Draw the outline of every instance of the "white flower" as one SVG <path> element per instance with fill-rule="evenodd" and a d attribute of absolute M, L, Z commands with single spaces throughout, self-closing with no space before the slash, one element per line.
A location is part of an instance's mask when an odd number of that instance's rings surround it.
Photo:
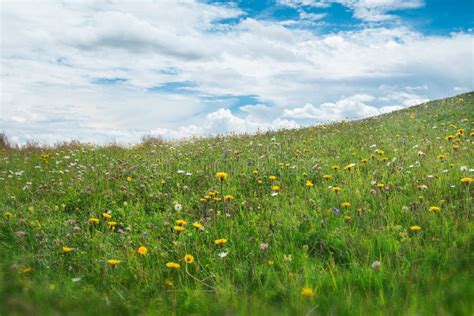
<path fill-rule="evenodd" d="M 269 246 L 268 243 L 260 243 L 260 248 L 261 250 L 265 250 L 268 249 Z"/>
<path fill-rule="evenodd" d="M 177 173 L 179 174 L 183 174 L 186 172 L 183 170 L 178 170 Z"/>
<path fill-rule="evenodd" d="M 278 194 L 278 192 L 272 192 L 271 195 L 273 197 L 277 196 Z"/>
<path fill-rule="evenodd" d="M 227 256 L 228 254 L 228 252 L 222 252 L 217 254 L 219 255 L 218 256 L 221 258 L 223 258 Z"/>
<path fill-rule="evenodd" d="M 468 167 L 466 166 L 461 166 L 460 169 L 461 172 L 469 170 L 468 169 Z"/>
<path fill-rule="evenodd" d="M 381 262 L 379 261 L 374 261 L 371 265 L 372 268 L 376 270 L 380 269 L 381 266 Z"/>
<path fill-rule="evenodd" d="M 81 278 L 79 277 L 75 277 L 77 278 L 72 278 L 72 282 L 77 282 L 81 281 Z"/>
<path fill-rule="evenodd" d="M 175 211 L 181 211 L 182 209 L 182 205 L 177 202 L 175 202 L 174 207 Z"/>
<path fill-rule="evenodd" d="M 187 172 L 186 175 L 188 176 L 192 176 L 192 172 Z"/>

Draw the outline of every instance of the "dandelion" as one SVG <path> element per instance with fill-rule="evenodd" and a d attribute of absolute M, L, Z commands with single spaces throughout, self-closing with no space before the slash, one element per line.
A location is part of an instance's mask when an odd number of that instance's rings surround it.
<path fill-rule="evenodd" d="M 414 232 L 418 232 L 421 231 L 422 228 L 420 226 L 414 225 L 412 226 L 410 226 L 410 230 Z"/>
<path fill-rule="evenodd" d="M 465 177 L 463 179 L 462 177 L 460 181 L 465 184 L 469 184 L 474 181 L 474 179 L 473 178 Z"/>
<path fill-rule="evenodd" d="M 203 227 L 203 225 L 197 222 L 193 223 L 192 226 L 198 230 L 202 229 Z"/>
<path fill-rule="evenodd" d="M 340 167 L 338 165 L 335 165 L 331 166 L 331 169 L 337 171 Z"/>
<path fill-rule="evenodd" d="M 306 187 L 308 188 L 312 188 L 314 185 L 312 181 L 308 180 L 307 180 L 305 184 Z"/>
<path fill-rule="evenodd" d="M 277 177 L 273 175 L 271 175 L 267 178 L 269 178 L 269 180 L 274 181 L 278 178 Z"/>
<path fill-rule="evenodd" d="M 431 206 L 429 209 L 430 212 L 438 212 L 440 211 L 440 207 L 436 206 Z"/>
<path fill-rule="evenodd" d="M 342 205 L 341 206 L 345 207 L 346 208 L 347 208 L 352 204 L 348 202 L 344 202 L 340 204 Z"/>
<path fill-rule="evenodd" d="M 376 187 L 377 185 L 377 188 L 382 189 L 386 186 L 382 183 L 377 183 Z"/>
<path fill-rule="evenodd" d="M 4 212 L 4 217 L 9 218 L 11 218 L 13 215 L 13 213 L 6 211 L 8 212 Z"/>
<path fill-rule="evenodd" d="M 173 262 L 167 262 L 166 265 L 167 268 L 172 269 L 178 269 L 180 268 L 180 264 Z"/>
<path fill-rule="evenodd" d="M 368 163 L 368 159 L 362 159 L 361 162 L 363 164 L 367 164 Z"/>
<path fill-rule="evenodd" d="M 234 197 L 231 195 L 225 195 L 224 198 L 225 201 L 231 201 Z"/>
<path fill-rule="evenodd" d="M 176 219 L 176 224 L 179 226 L 183 226 L 187 224 L 187 223 L 186 221 L 182 219 L 178 219 L 177 221 Z"/>
<path fill-rule="evenodd" d="M 174 231 L 179 232 L 181 232 L 185 230 L 186 229 L 182 226 L 174 226 Z"/>
<path fill-rule="evenodd" d="M 164 284 L 169 287 L 172 287 L 173 285 L 173 281 L 170 279 L 165 279 Z"/>
<path fill-rule="evenodd" d="M 214 241 L 215 244 L 219 246 L 223 245 L 227 243 L 227 239 L 218 239 Z"/>
<path fill-rule="evenodd" d="M 355 166 L 355 165 L 356 164 L 352 163 L 347 165 L 343 168 L 346 170 L 350 172 Z"/>
<path fill-rule="evenodd" d="M 332 188 L 332 191 L 336 193 L 337 195 L 341 190 L 341 188 L 337 186 L 336 186 Z"/>
<path fill-rule="evenodd" d="M 112 215 L 108 213 L 104 213 L 102 214 L 103 218 L 108 219 L 112 218 Z"/>
<path fill-rule="evenodd" d="M 107 265 L 108 264 L 113 267 L 117 266 L 120 262 L 121 264 L 121 261 L 116 259 L 108 259 L 107 261 Z"/>
<path fill-rule="evenodd" d="M 344 222 L 351 222 L 352 221 L 352 217 L 347 215 L 345 216 L 344 217 Z"/>
<path fill-rule="evenodd" d="M 126 178 L 127 182 L 131 182 L 132 180 L 133 179 L 129 176 Z"/>
<path fill-rule="evenodd" d="M 216 179 L 222 182 L 222 181 L 227 180 L 228 176 L 228 174 L 224 172 L 217 172 L 216 175 Z"/>
<path fill-rule="evenodd" d="M 326 174 L 325 173 L 322 177 L 324 178 L 322 179 L 328 180 L 332 178 L 332 175 Z"/>
<path fill-rule="evenodd" d="M 304 287 L 301 292 L 301 295 L 304 297 L 309 299 L 314 297 L 314 295 L 315 295 L 313 290 L 312 289 L 308 287 Z"/>
<path fill-rule="evenodd" d="M 271 188 L 273 192 L 279 192 L 280 190 L 280 186 L 276 185 L 272 185 Z"/>
<path fill-rule="evenodd" d="M 137 249 L 137 253 L 143 256 L 146 256 L 148 251 L 146 247 L 145 246 L 141 246 Z"/>
<path fill-rule="evenodd" d="M 184 261 L 188 264 L 192 264 L 194 261 L 194 257 L 192 255 L 188 254 L 187 253 L 184 257 Z"/>
<path fill-rule="evenodd" d="M 107 225 L 110 227 L 108 228 L 114 228 L 117 224 L 118 223 L 114 221 L 110 221 L 108 223 L 107 221 Z"/>
<path fill-rule="evenodd" d="M 74 251 L 74 249 L 69 247 L 64 246 L 63 248 L 62 246 L 63 253 L 69 253 Z"/>
<path fill-rule="evenodd" d="M 88 219 L 88 222 L 91 224 L 96 224 L 100 222 L 100 220 L 98 218 L 92 217 Z"/>

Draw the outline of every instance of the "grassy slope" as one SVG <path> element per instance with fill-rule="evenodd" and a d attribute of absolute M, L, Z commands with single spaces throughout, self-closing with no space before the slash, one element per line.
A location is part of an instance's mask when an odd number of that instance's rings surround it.
<path fill-rule="evenodd" d="M 457 98 L 433 102 L 376 118 L 252 136 L 235 136 L 198 140 L 181 144 L 150 144 L 129 149 L 76 146 L 45 150 L 1 150 L 0 171 L 0 210 L 13 212 L 12 218 L 0 218 L 0 313 L 110 313 L 149 313 L 173 310 L 179 313 L 237 313 L 292 314 L 315 313 L 360 314 L 472 314 L 474 298 L 472 245 L 474 229 L 472 207 L 473 184 L 464 186 L 459 180 L 474 173 L 460 170 L 461 166 L 473 167 L 474 92 Z M 213 201 L 203 202 L 199 199 L 214 189 L 234 196 L 231 202 Z M 112 220 L 117 222 L 115 231 L 108 229 L 102 216 L 105 209 L 112 210 Z M 188 221 L 184 233 L 172 232 L 177 218 Z M 221 186 L 215 177 L 216 171 L 226 171 L 230 176 Z M 172 272 L 164 266 L 169 260 L 181 263 L 181 269 Z M 300 294 L 303 287 L 313 288 L 315 296 L 309 300 Z M 450 142 L 444 138 L 455 133 L 464 127 L 464 134 Z M 135 251 L 141 244 L 148 248 L 148 256 L 141 256 Z M 193 254 L 195 262 L 186 266 L 183 260 L 184 254 Z M 190 225 L 194 222 L 204 223 L 205 231 L 198 232 Z M 111 257 L 122 261 L 115 269 L 106 264 Z M 281 186 L 278 196 L 271 196 L 271 184 Z M 101 217 L 101 224 L 88 225 L 88 218 Z M 228 238 L 225 246 L 215 246 L 214 239 Z M 348 163 L 357 163 L 352 173 L 342 169 Z M 73 252 L 64 255 L 62 246 L 75 247 Z M 382 262 L 379 270 L 370 268 L 374 260 Z M 417 233 L 409 231 L 413 224 L 423 228 Z M 440 212 L 429 212 L 429 206 L 440 206 Z M 377 189 L 372 181 L 385 184 L 384 189 Z M 330 187 L 340 186 L 342 191 L 336 195 Z M 305 180 L 311 180 L 315 187 L 305 188 Z M 341 171 L 331 171 L 331 165 L 340 165 Z M 175 203 L 182 204 L 182 211 L 173 210 Z M 333 175 L 332 179 L 322 180 L 322 174 Z M 345 200 L 352 204 L 348 208 L 340 207 Z M 268 249 L 260 250 L 260 243 L 268 243 Z M 178 170 L 190 171 L 192 175 L 178 174 Z M 228 252 L 227 258 L 218 257 L 220 252 Z M 173 281 L 173 286 L 166 286 L 165 280 Z M 278 180 L 268 180 L 274 174 Z"/>

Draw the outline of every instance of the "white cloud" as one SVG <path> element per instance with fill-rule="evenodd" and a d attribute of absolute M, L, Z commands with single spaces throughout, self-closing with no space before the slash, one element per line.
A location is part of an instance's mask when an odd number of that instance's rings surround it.
<path fill-rule="evenodd" d="M 68 2 L 42 1 L 40 6 L 25 1 L 1 3 L 2 30 L 0 126 L 9 135 L 23 141 L 28 137 L 45 139 L 49 142 L 65 137 L 86 139 L 101 142 L 117 138 L 134 139 L 152 130 L 173 137 L 215 133 L 234 131 L 254 131 L 274 127 L 304 125 L 321 119 L 338 120 L 346 117 L 365 116 L 474 88 L 472 53 L 473 34 L 455 33 L 445 36 L 427 36 L 404 26 L 371 26 L 358 30 L 320 34 L 317 29 L 311 30 L 285 27 L 281 22 L 247 17 L 236 5 L 215 5 L 193 1 L 163 1 Z M 354 1 L 346 5 L 387 14 L 396 9 L 407 9 L 423 2 L 417 1 L 402 5 L 399 1 Z M 170 82 L 192 82 L 192 86 L 184 95 L 172 90 L 151 92 L 150 88 L 165 85 Z M 255 104 L 235 104 L 226 96 L 255 96 Z M 291 1 L 294 6 L 328 6 L 329 2 Z M 98 85 L 97 78 L 121 78 L 122 83 L 113 85 Z M 301 19 L 316 20 L 325 17 L 312 15 L 303 10 Z M 236 19 L 232 24 L 218 24 L 219 19 Z M 241 111 L 229 112 L 239 106 Z"/>

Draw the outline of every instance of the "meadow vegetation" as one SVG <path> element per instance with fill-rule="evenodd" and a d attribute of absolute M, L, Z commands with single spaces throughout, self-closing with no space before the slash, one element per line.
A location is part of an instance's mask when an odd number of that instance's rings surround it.
<path fill-rule="evenodd" d="M 0 140 L 0 314 L 252 314 L 256 315 L 333 314 L 472 315 L 474 308 L 473 256 L 474 92 L 455 97 L 431 102 L 374 118 L 325 124 L 314 127 L 248 135 L 234 135 L 169 142 L 149 137 L 142 144 L 127 148 L 74 143 L 45 148 L 39 146 L 13 147 L 4 136 Z"/>

